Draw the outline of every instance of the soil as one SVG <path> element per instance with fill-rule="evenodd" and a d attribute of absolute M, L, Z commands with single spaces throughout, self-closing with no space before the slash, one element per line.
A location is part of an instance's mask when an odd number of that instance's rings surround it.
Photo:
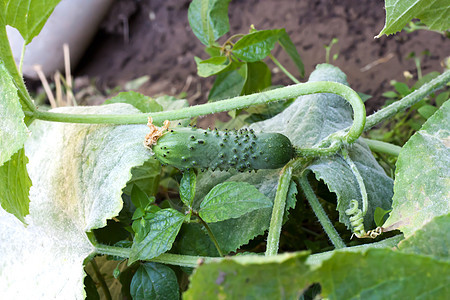
<path fill-rule="evenodd" d="M 395 36 L 374 38 L 383 27 L 385 18 L 384 0 L 298 0 L 235 0 L 229 4 L 230 33 L 218 40 L 222 42 L 231 34 L 246 33 L 252 23 L 258 29 L 285 28 L 298 50 L 304 63 L 307 78 L 316 65 L 325 61 L 325 45 L 329 44 L 332 38 L 338 38 L 338 44 L 333 46 L 332 55 L 338 52 L 338 58 L 333 63 L 339 67 L 347 74 L 350 85 L 356 90 L 373 96 L 366 104 L 369 115 L 386 101 L 380 94 L 391 89 L 390 80 L 405 81 L 404 70 L 416 75 L 415 60 L 406 58 L 412 51 L 419 55 L 425 51 L 429 51 L 430 55 L 422 56 L 422 74 L 432 71 L 443 71 L 442 62 L 449 53 L 449 41 L 444 36 L 434 32 L 418 31 L 408 34 L 403 32 Z M 97 84 L 100 90 L 120 86 L 133 79 L 148 75 L 151 79 L 139 88 L 139 92 L 150 96 L 162 94 L 176 95 L 185 91 L 190 104 L 206 103 L 207 94 L 213 83 L 213 78 L 202 78 L 196 75 L 196 66 L 193 57 L 207 58 L 204 47 L 191 31 L 187 18 L 187 12 L 190 1 L 182 0 L 120 0 L 115 2 L 94 40 L 75 72 L 76 77 L 86 76 L 97 78 Z M 273 53 L 286 68 L 297 77 L 299 75 L 286 53 L 278 45 Z M 288 85 L 293 83 L 282 73 L 278 72 L 273 75 L 273 84 Z M 275 65 L 268 61 L 268 65 L 276 72 Z"/>

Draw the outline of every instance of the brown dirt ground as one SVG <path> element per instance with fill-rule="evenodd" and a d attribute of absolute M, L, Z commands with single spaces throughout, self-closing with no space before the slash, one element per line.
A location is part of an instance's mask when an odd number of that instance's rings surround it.
<path fill-rule="evenodd" d="M 229 14 L 232 34 L 248 32 L 249 26 L 253 23 L 257 29 L 286 28 L 296 46 L 305 64 L 306 78 L 312 71 L 315 65 L 325 61 L 325 46 L 334 38 L 340 39 L 331 52 L 340 54 L 334 63 L 348 75 L 348 80 L 354 89 L 374 97 L 366 103 L 369 114 L 385 103 L 381 93 L 391 89 L 390 80 L 404 81 L 403 71 L 409 71 L 416 75 L 415 61 L 406 58 L 411 51 L 419 54 L 428 49 L 431 55 L 424 57 L 422 61 L 423 74 L 433 71 L 442 71 L 441 63 L 449 53 L 449 40 L 435 32 L 419 31 L 409 34 L 403 32 L 395 36 L 374 39 L 375 35 L 383 28 L 385 16 L 383 0 L 297 0 L 235 0 L 230 3 Z M 89 49 L 76 70 L 75 76 L 87 76 L 97 78 L 97 85 L 101 91 L 118 85 L 123 86 L 127 81 L 146 75 L 150 76 L 150 80 L 138 90 L 149 96 L 161 94 L 176 95 L 183 91 L 187 93 L 187 98 L 191 104 L 204 103 L 207 98 L 207 93 L 212 85 L 213 78 L 202 78 L 197 76 L 194 56 L 207 58 L 203 46 L 193 34 L 187 21 L 187 11 L 190 1 L 182 0 L 117 0 L 113 6 Z M 273 53 L 288 70 L 298 77 L 296 70 L 291 61 L 278 45 Z M 279 72 L 273 75 L 273 83 L 287 85 L 293 83 L 283 74 Z M 219 40 L 223 42 L 229 34 Z M 276 66 L 268 61 L 271 68 Z"/>

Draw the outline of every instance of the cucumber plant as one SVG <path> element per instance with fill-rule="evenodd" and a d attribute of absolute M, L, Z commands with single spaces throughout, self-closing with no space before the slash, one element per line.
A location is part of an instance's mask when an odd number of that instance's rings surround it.
<path fill-rule="evenodd" d="M 95 107 L 74 107 L 45 111 L 36 107 L 24 84 L 8 45 L 6 25 L 16 26 L 27 44 L 37 35 L 58 1 L 33 1 L 0 1 L 0 204 L 0 296 L 7 299 L 60 298 L 79 299 L 100 297 L 96 285 L 105 299 L 120 298 L 148 299 L 157 298 L 178 299 L 181 291 L 184 299 L 303 298 L 321 296 L 333 299 L 369 298 L 444 298 L 448 268 L 447 231 L 449 221 L 447 196 L 448 168 L 449 102 L 445 101 L 402 148 L 388 143 L 360 138 L 361 134 L 410 107 L 450 82 L 450 71 L 446 70 L 368 118 L 358 93 L 349 87 L 344 72 L 329 64 L 319 64 L 306 83 L 300 83 L 270 54 L 277 42 L 287 51 L 302 76 L 301 58 L 284 29 L 251 30 L 248 34 L 232 34 L 222 43 L 217 42 L 229 31 L 227 10 L 229 1 L 193 0 L 188 15 L 193 32 L 205 46 L 210 59 L 196 59 L 200 76 L 216 76 L 209 103 L 190 107 L 185 101 L 166 97 L 152 98 L 129 92 L 107 100 L 111 104 Z M 447 30 L 450 26 L 445 14 L 428 14 L 428 6 L 422 2 L 413 7 L 386 0 L 387 24 L 380 34 L 393 34 L 412 18 L 418 17 L 433 30 Z M 186 126 L 186 120 L 223 111 L 233 111 L 235 131 L 207 130 Z M 269 58 L 296 84 L 272 89 L 265 57 Z M 370 150 L 397 158 L 395 182 L 383 172 Z M 237 122 L 243 109 L 253 122 Z M 169 122 L 179 120 L 184 124 L 170 128 Z M 436 4 L 434 12 L 447 9 Z M 278 105 L 281 101 L 289 101 L 289 105 Z M 270 104 L 278 107 L 270 112 Z"/>

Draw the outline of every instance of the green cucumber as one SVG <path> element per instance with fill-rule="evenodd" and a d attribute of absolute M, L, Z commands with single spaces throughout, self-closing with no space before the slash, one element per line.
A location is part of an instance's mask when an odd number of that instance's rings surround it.
<path fill-rule="evenodd" d="M 252 130 L 244 129 L 232 131 L 205 130 L 192 127 L 170 130 L 163 134 L 152 148 L 156 158 L 164 165 L 170 165 L 182 170 L 193 168 L 217 170 L 215 169 L 224 170 L 235 169 L 241 172 L 262 169 L 276 169 L 282 167 L 294 157 L 295 153 L 294 149 L 289 139 L 284 135 L 277 133 L 256 133 Z"/>

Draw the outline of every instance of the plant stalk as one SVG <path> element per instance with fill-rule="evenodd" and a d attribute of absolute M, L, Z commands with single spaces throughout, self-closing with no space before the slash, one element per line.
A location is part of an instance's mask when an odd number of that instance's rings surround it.
<path fill-rule="evenodd" d="M 308 181 L 307 176 L 311 170 L 306 170 L 299 179 L 299 182 L 304 193 L 310 205 L 326 233 L 335 247 L 336 249 L 345 248 L 346 246 L 334 227 L 331 222 L 313 191 Z"/>
<path fill-rule="evenodd" d="M 223 258 L 206 257 L 196 256 L 182 255 L 176 254 L 164 253 L 157 257 L 147 260 L 148 261 L 180 266 L 195 268 L 202 262 L 216 262 L 222 260 Z M 97 254 L 116 256 L 124 258 L 129 258 L 130 256 L 131 248 L 124 248 L 100 244 L 96 244 L 95 246 Z"/>
<path fill-rule="evenodd" d="M 410 107 L 418 102 L 436 90 L 443 87 L 445 85 L 450 82 L 450 70 L 448 70 L 443 73 L 429 82 L 423 85 L 418 89 L 400 100 L 377 112 L 368 117 L 363 131 L 367 131 L 376 125 L 392 117 L 399 112 L 404 110 Z"/>
<path fill-rule="evenodd" d="M 265 256 L 269 256 L 276 255 L 278 252 L 281 230 L 285 208 L 287 195 L 292 177 L 292 166 L 288 163 L 282 170 L 279 180 L 275 198 L 274 201 L 272 213 L 268 235 Z"/>
<path fill-rule="evenodd" d="M 211 240 L 214 244 L 220 256 L 220 257 L 224 257 L 224 256 L 223 252 L 222 252 L 217 240 L 216 239 L 213 233 L 207 223 L 197 214 L 195 214 L 199 220 L 202 225 L 203 225 L 207 232 Z"/>
<path fill-rule="evenodd" d="M 294 98 L 299 96 L 320 93 L 332 93 L 343 97 L 351 104 L 354 114 L 354 119 L 353 124 L 343 138 L 345 142 L 350 143 L 354 142 L 361 134 L 365 124 L 365 107 L 359 95 L 352 89 L 342 84 L 333 82 L 307 82 L 249 95 L 240 96 L 225 100 L 193 106 L 177 110 L 153 113 L 149 114 L 115 115 L 99 114 L 69 114 L 39 111 L 26 114 L 41 120 L 60 122 L 102 124 L 146 124 L 150 115 L 155 123 L 161 123 L 167 120 L 174 120 L 183 119 L 237 109 L 243 109 L 253 105 L 279 101 Z"/>
<path fill-rule="evenodd" d="M 361 138 L 369 147 L 373 152 L 384 153 L 392 156 L 396 156 L 398 157 L 402 147 L 389 143 L 381 141 L 371 139 Z"/>
<path fill-rule="evenodd" d="M 265 256 L 269 256 L 276 255 L 278 252 L 280 236 L 283 220 L 288 192 L 292 177 L 292 173 L 305 165 L 306 161 L 305 159 L 297 159 L 290 162 L 282 169 L 277 188 L 276 195 L 274 201 L 270 224 L 267 241 Z"/>
<path fill-rule="evenodd" d="M 295 78 L 278 60 L 270 53 L 268 56 L 286 76 L 290 78 L 294 83 L 298 84 L 301 82 Z"/>

